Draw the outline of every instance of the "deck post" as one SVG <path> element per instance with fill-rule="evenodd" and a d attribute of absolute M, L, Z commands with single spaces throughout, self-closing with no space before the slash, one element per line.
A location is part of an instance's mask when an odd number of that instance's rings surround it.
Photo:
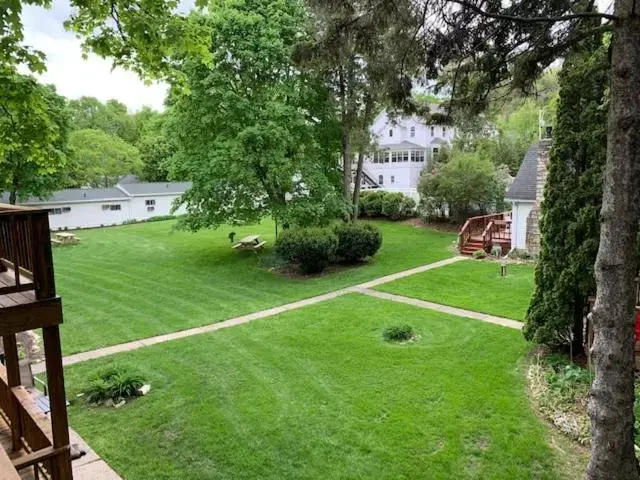
<path fill-rule="evenodd" d="M 50 404 L 53 442 L 53 448 L 69 447 L 69 435 L 64 382 L 62 356 L 59 329 L 57 325 L 43 327 L 43 340 L 45 351 L 45 357 Z M 59 455 L 52 463 L 52 480 L 67 480 L 72 479 L 70 453 L 69 450 Z"/>
<path fill-rule="evenodd" d="M 22 432 L 18 406 L 16 403 L 17 401 L 11 393 L 11 389 L 21 384 L 16 334 L 2 336 L 5 356 L 5 363 L 7 376 L 8 394 L 9 398 L 7 403 L 9 407 L 8 415 L 11 422 L 12 444 L 13 451 L 19 451 L 22 447 L 21 440 Z"/>

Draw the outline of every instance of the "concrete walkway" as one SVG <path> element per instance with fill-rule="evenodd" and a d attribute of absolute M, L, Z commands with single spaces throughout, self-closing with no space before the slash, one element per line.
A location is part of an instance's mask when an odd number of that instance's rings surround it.
<path fill-rule="evenodd" d="M 94 359 L 170 341 L 210 332 L 243 324 L 259 319 L 267 318 L 278 314 L 312 305 L 350 293 L 358 293 L 373 287 L 460 261 L 468 260 L 469 257 L 457 256 L 451 258 L 381 277 L 364 283 L 295 302 L 237 317 L 224 321 L 167 334 L 147 338 L 67 356 L 63 357 L 63 365 L 66 366 Z M 46 368 L 44 362 L 32 365 L 33 374 L 39 374 L 45 372 Z"/>
<path fill-rule="evenodd" d="M 519 330 L 523 328 L 523 323 L 515 320 L 505 318 L 463 309 L 430 302 L 413 298 L 401 296 L 384 292 L 361 288 L 357 292 L 370 296 L 386 300 L 403 303 L 418 307 L 437 311 L 457 316 L 481 321 Z"/>

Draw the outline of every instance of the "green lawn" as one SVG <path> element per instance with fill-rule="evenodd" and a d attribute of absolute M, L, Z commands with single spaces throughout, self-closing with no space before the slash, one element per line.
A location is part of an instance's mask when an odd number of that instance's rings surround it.
<path fill-rule="evenodd" d="M 442 267 L 376 287 L 376 289 L 391 293 L 504 317 L 523 321 L 533 290 L 533 266 L 525 264 L 509 264 L 507 277 L 500 277 L 500 264 L 497 262 L 468 260 Z"/>
<path fill-rule="evenodd" d="M 139 398 L 121 409 L 88 407 L 75 397 L 93 371 L 115 360 L 106 358 L 65 368 L 69 398 L 75 399 L 70 409 L 71 424 L 109 464 L 127 479 L 420 479 L 549 479 L 558 478 L 553 453 L 546 443 L 546 428 L 530 410 L 521 365 L 528 348 L 518 331 L 354 294 L 253 323 L 117 355 L 115 362 L 138 369 L 152 385 L 151 395 Z M 415 344 L 387 345 L 381 338 L 383 328 L 398 321 L 412 323 L 420 338 Z"/>
<path fill-rule="evenodd" d="M 80 231 L 81 245 L 55 249 L 55 267 L 58 292 L 63 298 L 65 321 L 62 329 L 64 353 L 69 354 L 211 323 L 312 296 L 369 280 L 387 274 L 450 257 L 454 253 L 449 249 L 455 235 L 393 223 L 379 222 L 383 232 L 383 247 L 370 264 L 311 279 L 288 278 L 258 267 L 258 257 L 250 252 L 238 252 L 231 249 L 227 235 L 232 229 L 237 233 L 236 239 L 251 233 L 261 234 L 271 247 L 274 241 L 274 228 L 270 221 L 257 226 L 225 228 L 195 234 L 173 231 L 174 222 L 168 221 Z"/>

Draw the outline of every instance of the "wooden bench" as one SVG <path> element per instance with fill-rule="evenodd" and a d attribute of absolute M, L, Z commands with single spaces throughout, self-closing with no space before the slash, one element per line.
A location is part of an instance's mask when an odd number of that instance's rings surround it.
<path fill-rule="evenodd" d="M 257 251 L 262 250 L 266 244 L 268 242 L 264 241 L 261 241 L 261 242 L 253 246 L 253 249 Z"/>

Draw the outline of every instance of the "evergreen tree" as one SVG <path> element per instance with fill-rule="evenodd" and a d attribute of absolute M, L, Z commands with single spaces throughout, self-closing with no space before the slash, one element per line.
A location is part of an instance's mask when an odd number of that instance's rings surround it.
<path fill-rule="evenodd" d="M 560 99 L 557 116 L 557 122 L 544 197 L 541 207 L 541 253 L 535 276 L 535 292 L 528 310 L 524 332 L 527 339 L 555 346 L 570 343 L 579 348 L 582 343 L 582 315 L 588 296 L 595 294 L 594 264 L 598 250 L 600 233 L 599 215 L 602 202 L 602 178 L 606 157 L 606 92 L 608 81 L 608 59 L 606 48 L 597 37 L 578 46 L 566 59 L 560 77 Z"/>

